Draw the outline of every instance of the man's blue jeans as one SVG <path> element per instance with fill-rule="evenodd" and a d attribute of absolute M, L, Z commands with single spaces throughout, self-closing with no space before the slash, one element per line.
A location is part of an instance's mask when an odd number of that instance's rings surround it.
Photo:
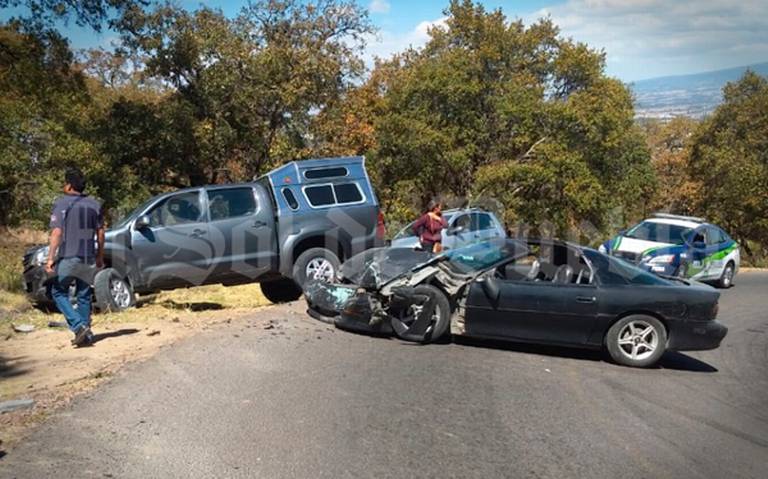
<path fill-rule="evenodd" d="M 60 259 L 57 264 L 56 269 L 57 276 L 52 283 L 51 294 L 56 305 L 65 318 L 71 331 L 76 332 L 82 326 L 90 327 L 90 318 L 92 291 L 90 284 L 93 272 L 92 268 L 81 258 L 74 257 Z M 74 282 L 76 290 L 77 307 L 76 310 L 70 302 L 69 293 L 70 287 Z"/>

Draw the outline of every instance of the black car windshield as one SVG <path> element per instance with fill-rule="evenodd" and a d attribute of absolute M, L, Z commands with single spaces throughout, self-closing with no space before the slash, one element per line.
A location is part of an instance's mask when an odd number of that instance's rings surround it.
<path fill-rule="evenodd" d="M 417 220 L 410 223 L 396 234 L 393 239 L 394 240 L 416 236 L 416 234 L 413 230 L 413 226 Z M 447 223 L 451 221 L 452 214 L 442 214 Z"/>
<path fill-rule="evenodd" d="M 462 274 L 469 274 L 487 269 L 503 260 L 508 259 L 517 258 L 526 254 L 528 250 L 526 245 L 518 241 L 510 239 L 496 239 L 490 241 L 473 244 L 462 248 L 451 250 L 443 254 L 446 259 L 448 265 L 454 270 Z"/>
<path fill-rule="evenodd" d="M 625 237 L 655 242 L 668 243 L 678 245 L 683 245 L 691 231 L 691 228 L 679 225 L 647 221 L 643 221 L 626 232 Z"/>
<path fill-rule="evenodd" d="M 667 285 L 671 284 L 669 281 L 649 272 L 639 268 L 621 259 L 603 254 L 593 250 L 585 249 L 584 253 L 595 268 L 597 276 L 603 284 L 629 284 L 652 285 Z"/>

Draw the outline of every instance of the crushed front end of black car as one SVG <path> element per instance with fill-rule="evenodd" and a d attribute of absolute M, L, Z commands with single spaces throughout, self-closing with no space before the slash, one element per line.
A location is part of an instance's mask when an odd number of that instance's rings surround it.
<path fill-rule="evenodd" d="M 437 255 L 408 248 L 379 248 L 366 251 L 351 258 L 343 264 L 334 283 L 313 282 L 305 285 L 304 295 L 308 305 L 308 315 L 344 329 L 377 334 L 396 334 L 401 338 L 416 341 L 429 335 L 434 322 L 433 314 L 435 307 L 431 293 L 423 291 L 423 286 L 428 285 L 439 290 L 446 298 L 452 298 L 480 272 L 489 265 L 510 254 L 518 254 L 526 249 L 518 242 L 503 239 Z"/>

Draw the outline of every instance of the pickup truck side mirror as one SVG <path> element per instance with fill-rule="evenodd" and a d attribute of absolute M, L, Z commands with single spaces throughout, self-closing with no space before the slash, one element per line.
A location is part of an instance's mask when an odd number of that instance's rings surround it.
<path fill-rule="evenodd" d="M 450 235 L 454 235 L 459 234 L 465 231 L 465 226 L 461 225 L 457 225 L 459 226 L 454 226 L 448 229 L 447 234 Z"/>
<path fill-rule="evenodd" d="M 148 215 L 142 215 L 137 218 L 135 225 L 136 229 L 143 229 L 149 227 L 150 223 L 151 223 L 150 218 Z"/>

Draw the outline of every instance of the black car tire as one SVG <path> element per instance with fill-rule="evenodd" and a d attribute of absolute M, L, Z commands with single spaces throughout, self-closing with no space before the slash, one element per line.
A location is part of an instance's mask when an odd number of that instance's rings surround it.
<path fill-rule="evenodd" d="M 435 307 L 437 311 L 437 320 L 433 323 L 431 331 L 426 334 L 421 342 L 425 344 L 436 341 L 442 337 L 448 329 L 450 324 L 451 310 L 450 303 L 448 299 L 442 291 L 436 287 L 429 285 L 419 285 L 414 288 L 414 293 L 424 295 L 430 296 L 436 303 Z M 397 334 L 402 340 L 412 340 L 406 336 Z"/>
<path fill-rule="evenodd" d="M 293 268 L 293 279 L 299 286 L 303 287 L 309 279 L 324 279 L 329 282 L 334 280 L 341 264 L 337 255 L 329 249 L 318 247 L 305 250 L 297 259 Z M 316 264 L 322 268 L 330 268 L 323 271 L 328 271 L 328 276 L 324 278 L 312 278 L 308 277 L 308 269 Z"/>
<path fill-rule="evenodd" d="M 667 338 L 666 328 L 659 320 L 651 316 L 643 315 L 632 315 L 622 318 L 612 325 L 605 336 L 605 345 L 613 360 L 617 363 L 632 367 L 648 367 L 653 365 L 659 360 L 666 350 Z M 634 339 L 642 332 L 646 332 L 648 327 L 653 328 L 645 338 L 647 344 L 653 344 L 652 351 L 642 344 L 643 340 Z M 630 333 L 635 330 L 638 334 Z M 643 348 L 642 353 L 639 348 Z"/>
<path fill-rule="evenodd" d="M 261 290 L 265 297 L 271 302 L 277 304 L 284 303 L 297 300 L 301 296 L 302 292 L 293 280 L 287 278 L 260 283 Z"/>
<path fill-rule="evenodd" d="M 735 266 L 733 262 L 729 261 L 724 269 L 722 274 L 717 283 L 717 287 L 724 289 L 730 288 L 733 284 L 733 279 L 735 272 Z"/>
<path fill-rule="evenodd" d="M 118 271 L 112 268 L 107 268 L 98 272 L 94 278 L 94 287 L 95 305 L 98 310 L 102 312 L 115 312 L 125 310 L 135 305 L 135 295 L 132 287 L 128 281 L 118 273 Z"/>

